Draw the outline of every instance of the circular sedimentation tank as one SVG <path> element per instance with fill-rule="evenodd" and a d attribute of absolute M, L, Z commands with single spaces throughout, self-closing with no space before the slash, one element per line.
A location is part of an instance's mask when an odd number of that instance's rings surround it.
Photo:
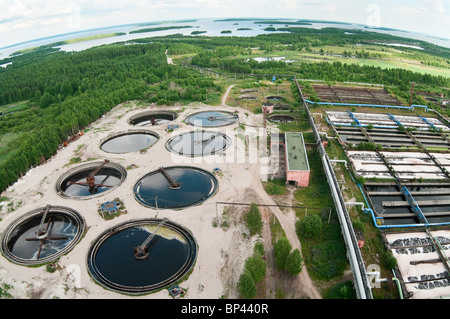
<path fill-rule="evenodd" d="M 55 188 L 57 193 L 63 197 L 67 198 L 84 199 L 88 199 L 102 195 L 118 187 L 125 179 L 127 175 L 126 169 L 121 165 L 106 160 L 102 162 L 99 161 L 87 163 L 73 168 L 64 173 L 57 181 Z"/>
<path fill-rule="evenodd" d="M 217 180 L 214 175 L 207 171 L 196 167 L 180 166 L 173 166 L 171 167 L 161 168 L 145 175 L 134 185 L 134 196 L 138 202 L 147 207 L 163 209 L 179 209 L 200 204 L 215 194 L 218 184 Z"/>
<path fill-rule="evenodd" d="M 122 154 L 125 153 L 141 151 L 148 148 L 156 143 L 159 139 L 159 135 L 154 132 L 146 130 L 132 130 L 130 131 L 118 133 L 108 137 L 101 141 L 100 148 L 104 151 L 108 153 Z"/>
<path fill-rule="evenodd" d="M 74 210 L 66 207 L 48 206 L 36 209 L 22 216 L 9 225 L 3 234 L 1 247 L 2 253 L 7 259 L 14 263 L 26 266 L 43 264 L 53 262 L 58 258 L 72 250 L 82 237 L 85 230 L 85 222 L 82 216 Z"/>
<path fill-rule="evenodd" d="M 178 115 L 175 111 L 164 111 L 146 111 L 133 116 L 127 121 L 130 125 L 142 127 L 158 125 L 166 124 L 176 119 Z"/>
<path fill-rule="evenodd" d="M 190 125 L 201 127 L 208 128 L 220 127 L 235 124 L 239 119 L 238 114 L 230 112 L 224 111 L 203 111 L 196 113 L 192 114 L 185 118 L 185 122 Z"/>
<path fill-rule="evenodd" d="M 293 121 L 296 119 L 293 117 L 288 115 L 276 114 L 277 115 L 272 115 L 268 117 L 268 120 L 272 122 L 279 123 L 288 123 Z"/>
<path fill-rule="evenodd" d="M 151 293 L 168 286 L 178 281 L 190 271 L 195 263 L 197 255 L 197 244 L 191 232 L 180 225 L 165 219 L 139 219 L 125 222 L 105 231 L 94 242 L 89 250 L 87 258 L 88 271 L 95 281 L 108 290 L 131 295 L 139 295 Z"/>
<path fill-rule="evenodd" d="M 198 156 L 206 156 L 220 153 L 226 150 L 231 144 L 231 140 L 227 135 L 217 131 L 212 131 L 205 130 L 201 131 L 184 132 L 169 139 L 166 143 L 166 149 L 175 154 L 193 157 Z"/>

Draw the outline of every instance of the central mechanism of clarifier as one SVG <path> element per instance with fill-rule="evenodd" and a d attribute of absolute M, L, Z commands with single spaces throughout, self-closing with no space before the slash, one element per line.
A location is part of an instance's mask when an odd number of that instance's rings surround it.
<path fill-rule="evenodd" d="M 169 186 L 170 189 L 176 189 L 174 190 L 180 189 L 181 185 L 181 183 L 175 181 L 167 172 L 164 167 L 160 167 L 159 169 L 160 171 L 166 178 L 169 182 L 170 183 Z"/>
<path fill-rule="evenodd" d="M 36 257 L 37 260 L 38 258 L 39 260 L 43 245 L 48 241 L 53 240 L 63 240 L 68 239 L 68 236 L 49 236 L 50 233 L 49 228 L 51 222 L 51 218 L 48 219 L 47 224 L 45 224 L 45 222 L 50 206 L 48 204 L 42 212 L 42 216 L 40 224 L 38 229 L 35 233 L 35 237 L 26 238 L 26 241 L 38 241 L 40 242 L 38 251 Z"/>
<path fill-rule="evenodd" d="M 95 177 L 100 170 L 108 163 L 109 163 L 109 160 L 105 160 L 102 164 L 95 169 L 90 175 L 86 177 L 86 182 L 77 182 L 69 181 L 68 184 L 71 185 L 75 184 L 82 185 L 87 185 L 89 188 L 89 192 L 92 194 L 96 193 L 99 187 L 114 187 L 111 185 L 104 185 L 103 182 L 96 184 L 95 181 L 96 181 Z M 106 176 L 103 180 L 104 181 L 110 176 Z"/>
<path fill-rule="evenodd" d="M 186 123 L 195 126 L 203 127 L 207 128 L 224 126 L 231 125 L 237 122 L 239 119 L 238 115 L 234 113 L 223 111 L 203 111 L 201 112 L 195 113 L 188 116 L 185 120 Z"/>
<path fill-rule="evenodd" d="M 149 254 L 150 247 L 149 244 L 156 235 L 160 228 L 166 223 L 168 219 L 164 218 L 160 223 L 154 232 L 150 234 L 144 242 L 140 245 L 134 248 L 134 255 L 135 259 L 140 260 L 142 260 L 148 258 Z"/>
<path fill-rule="evenodd" d="M 37 236 L 33 237 L 27 238 L 24 240 L 29 241 L 39 241 L 39 249 L 37 253 L 36 258 L 38 260 L 41 255 L 42 247 L 47 241 L 52 240 L 60 240 L 67 239 L 70 237 L 64 236 L 48 236 L 50 232 L 49 230 L 50 224 L 52 220 L 49 218 L 46 227 L 45 224 L 45 220 L 47 216 L 50 206 L 48 204 L 42 212 L 42 217 L 41 222 L 38 229 L 35 234 Z"/>
<path fill-rule="evenodd" d="M 195 239 L 190 231 L 179 225 L 167 219 L 141 219 L 124 222 L 111 228 L 102 233 L 93 243 L 89 250 L 87 258 L 88 271 L 95 281 L 106 289 L 129 295 L 139 295 L 151 293 L 173 284 L 186 276 L 195 264 L 198 248 Z"/>
<path fill-rule="evenodd" d="M 78 242 L 84 233 L 85 227 L 85 223 L 83 218 L 78 212 L 66 207 L 47 205 L 46 207 L 33 210 L 12 222 L 4 232 L 1 244 L 2 254 L 10 261 L 24 266 L 44 264 L 55 260 L 72 249 Z"/>
<path fill-rule="evenodd" d="M 225 134 L 219 131 L 204 130 L 200 131 L 194 131 L 181 133 L 169 139 L 166 143 L 166 149 L 179 155 L 194 157 L 219 154 L 225 151 L 231 144 L 231 139 Z"/>
<path fill-rule="evenodd" d="M 42 216 L 39 228 L 37 232 L 36 233 L 36 239 L 38 239 L 38 240 L 46 238 L 48 235 L 48 228 L 50 221 L 47 223 L 47 227 L 44 226 L 44 223 L 47 216 L 48 212 L 50 208 L 50 204 L 49 206 L 48 204 L 42 212 Z"/>
<path fill-rule="evenodd" d="M 217 189 L 217 180 L 213 174 L 197 167 L 181 166 L 175 166 L 160 168 L 145 175 L 134 185 L 134 195 L 136 200 L 144 206 L 159 209 L 179 209 L 199 204 L 205 201 L 215 193 Z"/>
<path fill-rule="evenodd" d="M 55 187 L 58 194 L 64 197 L 83 199 L 87 199 L 104 194 L 118 187 L 124 180 L 127 174 L 126 169 L 120 165 L 109 161 L 110 160 L 105 160 L 102 162 L 97 162 L 87 163 L 71 169 L 62 175 L 58 180 Z"/>

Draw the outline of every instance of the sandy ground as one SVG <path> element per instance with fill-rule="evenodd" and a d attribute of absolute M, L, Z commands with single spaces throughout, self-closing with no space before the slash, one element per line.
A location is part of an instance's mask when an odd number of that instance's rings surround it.
<path fill-rule="evenodd" d="M 241 122 L 257 126 L 262 125 L 262 115 L 249 114 L 245 110 L 224 105 L 217 107 L 201 105 L 166 107 L 162 109 L 179 111 L 179 116 L 175 121 L 180 127 L 174 132 L 165 132 L 165 124 L 146 128 L 159 134 L 160 140 L 144 153 L 110 154 L 99 149 L 99 142 L 110 134 L 134 129 L 127 121 L 130 117 L 143 111 L 160 107 L 137 108 L 133 101 L 120 105 L 91 125 L 82 137 L 61 150 L 45 163 L 31 170 L 1 195 L 9 197 L 16 205 L 15 211 L 7 213 L 4 206 L 0 212 L 0 235 L 12 221 L 32 210 L 49 204 L 69 207 L 76 210 L 84 217 L 87 226 L 84 238 L 68 253 L 59 259 L 57 272 L 48 273 L 45 267 L 32 268 L 13 264 L 2 256 L 0 260 L 0 286 L 9 285 L 8 293 L 15 298 L 80 298 L 105 298 L 110 299 L 135 298 L 162 299 L 171 298 L 166 290 L 139 297 L 130 297 L 104 289 L 90 277 L 86 264 L 87 253 L 93 241 L 104 231 L 115 225 L 131 219 L 166 217 L 191 231 L 199 246 L 196 263 L 189 278 L 179 285 L 188 290 L 185 298 L 196 299 L 228 297 L 238 298 L 236 286 L 246 258 L 252 254 L 255 237 L 243 236 L 248 232 L 242 222 L 242 210 L 232 216 L 233 220 L 229 228 L 214 227 L 213 222 L 216 217 L 222 218 L 223 205 L 216 206 L 217 201 L 247 202 L 251 199 L 256 202 L 274 203 L 262 187 L 260 181 L 266 178 L 267 157 L 246 151 L 241 139 L 235 137 L 239 123 L 219 129 L 231 137 L 233 144 L 224 154 L 211 156 L 200 159 L 192 159 L 172 154 L 165 149 L 165 142 L 175 134 L 195 129 L 182 122 L 187 115 L 202 110 L 220 108 L 220 110 L 237 111 Z M 201 205 L 180 210 L 159 210 L 143 207 L 133 197 L 133 185 L 145 174 L 162 166 L 170 166 L 180 164 L 198 166 L 211 172 L 217 167 L 223 172 L 217 176 L 219 184 L 217 193 Z M 134 168 L 128 170 L 126 179 L 119 187 L 99 197 L 86 200 L 64 199 L 55 192 L 55 184 L 60 176 L 69 169 L 81 164 L 68 165 L 70 159 L 80 155 L 83 161 L 108 159 L 125 167 L 135 164 Z M 128 213 L 107 222 L 97 212 L 99 204 L 117 197 L 123 201 Z M 292 212 L 284 213 L 278 210 L 274 210 L 295 248 L 300 247 L 294 228 L 295 217 Z M 321 298 L 313 286 L 304 268 L 299 278 L 304 296 L 311 298 Z M 257 131 L 250 131 L 250 141 L 256 141 Z"/>

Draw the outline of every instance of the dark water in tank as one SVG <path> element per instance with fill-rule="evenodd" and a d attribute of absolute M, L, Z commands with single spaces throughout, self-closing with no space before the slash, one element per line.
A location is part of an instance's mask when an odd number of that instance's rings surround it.
<path fill-rule="evenodd" d="M 45 258 L 54 255 L 71 243 L 71 242 L 78 232 L 79 226 L 74 219 L 66 215 L 55 213 L 48 213 L 45 222 L 44 220 L 45 226 L 50 219 L 48 231 L 48 238 L 55 236 L 67 237 L 66 239 L 50 240 L 46 240 L 43 245 L 39 255 L 39 259 Z M 39 216 L 32 217 L 16 227 L 11 234 L 7 246 L 9 251 L 18 258 L 30 260 L 37 260 L 39 248 L 41 241 L 27 241 L 26 238 L 36 238 L 36 232 L 38 231 L 42 215 L 37 215 Z"/>
<path fill-rule="evenodd" d="M 288 123 L 293 121 L 294 119 L 292 117 L 288 116 L 276 115 L 278 116 L 272 116 L 268 119 L 272 122 L 277 123 Z"/>
<path fill-rule="evenodd" d="M 278 101 L 276 100 L 281 100 L 284 98 L 281 96 L 277 96 L 273 95 L 275 96 L 267 96 L 266 99 L 269 100 Z"/>
<path fill-rule="evenodd" d="M 166 177 L 160 171 L 156 171 L 146 175 L 136 184 L 134 190 L 136 199 L 145 206 L 156 207 L 156 201 L 159 208 L 180 208 L 199 203 L 212 196 L 216 188 L 216 180 L 208 173 L 193 168 L 181 167 L 175 168 L 166 168 L 167 173 L 177 182 L 181 183 L 181 188 L 176 190 L 169 188 L 169 183 Z"/>
<path fill-rule="evenodd" d="M 108 280 L 116 284 L 131 287 L 137 287 L 154 285 L 169 278 L 178 272 L 187 260 L 190 248 L 186 242 L 178 239 L 169 239 L 156 234 L 150 243 L 149 258 L 142 260 L 136 260 L 134 256 L 134 247 L 141 245 L 147 239 L 151 232 L 143 227 L 133 227 L 121 231 L 113 235 L 104 241 L 99 248 L 95 257 L 95 265 L 98 271 Z"/>
<path fill-rule="evenodd" d="M 101 149 L 106 152 L 111 153 L 125 153 L 143 150 L 144 149 L 154 144 L 158 141 L 157 137 L 151 134 L 137 133 L 133 134 L 127 134 L 118 136 L 110 139 L 105 142 L 101 145 Z"/>
<path fill-rule="evenodd" d="M 61 185 L 61 189 L 65 195 L 70 196 L 78 196 L 83 197 L 101 193 L 107 191 L 113 187 L 95 187 L 94 189 L 90 189 L 88 185 L 69 184 L 68 182 L 86 183 L 86 177 L 90 175 L 96 168 L 92 168 L 92 169 L 79 172 L 72 175 L 63 181 Z M 122 177 L 120 171 L 116 169 L 103 167 L 95 176 L 95 184 L 101 184 L 115 187 L 120 181 Z"/>
<path fill-rule="evenodd" d="M 385 218 L 385 224 L 393 225 L 397 224 L 400 225 L 421 223 L 417 217 L 416 217 L 411 207 L 382 207 L 382 201 L 406 201 L 406 198 L 402 195 L 394 195 L 390 192 L 399 192 L 400 190 L 395 186 L 368 186 L 365 188 L 369 191 L 385 192 L 385 195 L 369 195 L 374 206 L 375 211 L 381 213 L 399 214 L 410 213 L 412 217 L 392 218 Z M 450 195 L 442 194 L 438 194 L 435 192 L 450 191 L 449 186 L 438 187 L 440 186 L 434 186 L 408 185 L 407 187 L 410 192 L 424 192 L 424 194 L 412 194 L 416 202 L 437 200 L 439 201 L 450 200 Z M 450 205 L 444 204 L 439 205 L 419 205 L 421 210 L 424 214 L 429 213 L 448 213 L 448 215 L 440 216 L 426 216 L 427 221 L 430 223 L 450 223 Z M 429 192 L 429 194 L 425 194 L 425 192 Z"/>
<path fill-rule="evenodd" d="M 202 156 L 214 154 L 222 151 L 226 149 L 230 143 L 226 136 L 219 132 L 199 131 L 194 131 L 196 132 L 183 133 L 175 137 L 168 141 L 167 145 L 170 150 L 181 155 L 192 156 Z"/>
<path fill-rule="evenodd" d="M 231 114 L 226 112 L 212 111 L 204 112 L 194 114 L 189 117 L 186 121 L 195 126 L 206 127 L 218 127 L 235 123 L 238 119 L 238 116 L 235 114 Z"/>
<path fill-rule="evenodd" d="M 145 115 L 137 118 L 129 122 L 133 125 L 142 127 L 149 126 L 153 126 L 151 119 L 154 118 L 155 122 L 154 126 L 155 125 L 160 125 L 168 123 L 174 120 L 174 116 L 170 114 L 153 114 L 151 115 Z"/>

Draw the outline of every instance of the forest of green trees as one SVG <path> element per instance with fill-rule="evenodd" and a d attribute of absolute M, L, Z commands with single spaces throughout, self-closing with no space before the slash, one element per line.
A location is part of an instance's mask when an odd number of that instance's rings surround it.
<path fill-rule="evenodd" d="M 399 87 L 402 91 L 408 91 L 411 87 L 411 82 L 427 87 L 433 87 L 448 88 L 450 85 L 450 79 L 442 76 L 436 76 L 420 73 L 398 68 L 386 69 L 374 66 L 363 66 L 356 64 L 348 64 L 340 62 L 319 62 L 313 63 L 305 62 L 301 62 L 299 66 L 292 66 L 282 61 L 272 61 L 258 62 L 252 59 L 247 59 L 237 58 L 236 55 L 241 54 L 245 54 L 246 50 L 243 47 L 225 45 L 212 49 L 200 51 L 191 61 L 192 64 L 207 68 L 216 68 L 222 71 L 233 73 L 253 73 L 294 74 L 299 78 L 332 81 L 343 81 L 373 83 Z M 273 50 L 273 45 L 267 44 L 263 44 L 259 49 L 268 50 Z"/>
<path fill-rule="evenodd" d="M 409 58 L 416 58 L 419 63 L 444 67 L 450 67 L 450 49 L 437 46 L 427 42 L 397 37 L 380 33 L 353 30 L 351 35 L 347 34 L 345 30 L 334 28 L 315 29 L 296 27 L 276 29 L 283 31 L 289 31 L 289 33 L 262 34 L 255 37 L 197 37 L 177 35 L 151 38 L 154 42 L 158 41 L 176 46 L 176 54 L 197 53 L 188 63 L 207 68 L 213 68 L 225 73 L 284 74 L 295 74 L 299 80 L 303 78 L 328 81 L 343 81 L 373 83 L 390 86 L 408 95 L 411 88 L 411 82 L 415 83 L 417 89 L 443 92 L 446 96 L 450 96 L 450 78 L 415 72 L 400 68 L 382 68 L 377 66 L 359 65 L 355 63 L 350 64 L 339 62 L 301 62 L 294 65 L 279 61 L 258 62 L 252 59 L 245 58 L 246 54 L 251 54 L 251 48 L 256 48 L 266 53 L 274 52 L 278 50 L 307 50 L 313 47 L 332 45 L 343 46 L 347 44 L 371 44 L 379 42 L 398 42 L 423 47 L 425 51 L 407 47 L 402 49 Z M 367 57 L 367 52 L 357 51 L 357 55 L 361 57 Z M 144 42 L 149 39 L 140 39 Z"/>
<path fill-rule="evenodd" d="M 231 73 L 294 74 L 299 78 L 304 78 L 331 81 L 347 81 L 386 84 L 393 87 L 396 92 L 408 94 L 413 81 L 417 87 L 439 88 L 449 94 L 450 78 L 418 73 L 402 69 L 389 69 L 336 62 L 302 63 L 296 66 L 282 62 L 271 61 L 259 63 L 245 57 L 256 47 L 267 52 L 279 49 L 299 50 L 306 47 L 330 44 L 360 43 L 369 41 L 399 41 L 396 37 L 362 31 L 355 32 L 350 38 L 343 30 L 332 28 L 319 30 L 303 28 L 289 28 L 289 33 L 260 35 L 255 37 L 206 37 L 174 35 L 133 40 L 134 44 L 124 45 L 120 43 L 96 47 L 79 52 L 64 52 L 49 45 L 1 60 L 0 64 L 12 62 L 7 68 L 0 68 L 0 105 L 27 101 L 28 109 L 0 117 L 0 192 L 13 183 L 32 166 L 37 165 L 54 154 L 60 144 L 73 134 L 84 128 L 117 105 L 128 100 L 142 100 L 159 104 L 171 104 L 178 102 L 205 101 L 206 96 L 219 95 L 224 89 L 213 80 L 189 68 L 167 64 L 165 50 L 174 55 L 195 54 L 187 63 Z M 405 49 L 419 56 L 439 57 L 440 61 L 448 61 L 450 50 L 421 41 L 426 53 L 411 49 Z M 402 39 L 406 43 L 412 40 Z"/>
<path fill-rule="evenodd" d="M 165 56 L 166 45 L 158 44 L 114 45 L 98 47 L 76 53 L 56 52 L 47 48 L 40 51 L 35 51 L 13 58 L 13 64 L 7 68 L 0 70 L 0 105 L 27 100 L 30 107 L 26 110 L 0 117 L 0 192 L 33 166 L 52 156 L 57 150 L 58 146 L 70 136 L 82 129 L 122 102 L 130 100 L 143 100 L 160 104 L 169 104 L 179 100 L 192 101 L 204 100 L 205 95 L 211 90 L 220 92 L 222 88 L 214 84 L 213 80 L 187 68 L 168 65 Z"/>

